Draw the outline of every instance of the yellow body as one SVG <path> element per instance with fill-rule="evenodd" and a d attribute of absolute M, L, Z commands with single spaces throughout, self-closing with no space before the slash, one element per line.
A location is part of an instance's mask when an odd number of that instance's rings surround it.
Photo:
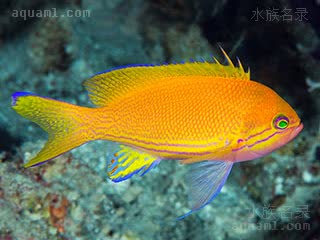
<path fill-rule="evenodd" d="M 188 77 L 176 77 L 163 80 L 147 88 L 138 89 L 112 102 L 104 107 L 96 109 L 92 119 L 92 129 L 96 129 L 96 139 L 112 140 L 140 148 L 160 157 L 177 159 L 188 158 L 207 152 L 211 155 L 216 152 L 215 158 L 221 160 L 225 153 L 238 146 L 237 140 L 247 135 L 254 126 L 257 131 L 261 130 L 255 126 L 266 121 L 265 117 L 270 117 L 268 122 L 272 122 L 273 115 L 269 116 L 249 113 L 259 113 L 259 108 L 264 110 L 276 107 L 273 97 L 274 92 L 262 85 L 252 81 L 240 81 L 236 79 L 226 79 L 219 77 L 208 77 L 190 76 Z M 261 128 L 270 127 L 269 123 Z M 206 154 L 202 160 L 208 159 Z M 269 101 L 263 101 L 266 97 Z M 292 110 L 287 106 L 287 110 Z"/>

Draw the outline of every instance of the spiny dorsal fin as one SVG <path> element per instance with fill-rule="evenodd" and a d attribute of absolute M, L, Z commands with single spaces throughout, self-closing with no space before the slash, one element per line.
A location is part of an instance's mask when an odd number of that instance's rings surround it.
<path fill-rule="evenodd" d="M 98 106 L 104 106 L 119 96 L 121 96 L 138 87 L 143 86 L 150 85 L 165 78 L 184 76 L 206 76 L 228 78 L 243 80 L 250 80 L 250 76 L 249 72 L 245 72 L 239 60 L 238 61 L 239 67 L 235 67 L 226 52 L 221 48 L 224 55 L 227 60 L 229 65 L 227 66 L 220 64 L 218 60 L 214 58 L 215 63 L 203 62 L 192 62 L 177 64 L 155 65 L 131 65 L 113 69 L 100 73 L 85 81 L 84 84 L 89 93 L 90 98 L 93 103 Z"/>

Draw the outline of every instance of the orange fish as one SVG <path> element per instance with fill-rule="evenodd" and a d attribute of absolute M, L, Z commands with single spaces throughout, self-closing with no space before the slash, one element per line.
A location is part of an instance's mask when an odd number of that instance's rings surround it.
<path fill-rule="evenodd" d="M 36 123 L 48 133 L 48 141 L 39 153 L 27 163 L 25 167 L 36 166 L 78 146 L 93 140 L 107 140 L 119 143 L 117 148 L 108 160 L 107 172 L 110 179 L 115 182 L 125 180 L 137 173 L 143 175 L 164 159 L 178 160 L 191 166 L 187 179 L 191 189 L 191 211 L 180 218 L 184 217 L 210 203 L 220 191 L 225 182 L 234 163 L 259 158 L 286 144 L 299 134 L 304 127 L 298 116 L 288 103 L 268 87 L 250 79 L 250 74 L 244 70 L 238 59 L 238 67 L 234 66 L 227 54 L 222 50 L 228 62 L 227 66 L 220 64 L 214 57 L 215 63 L 202 62 L 162 65 L 137 65 L 117 68 L 95 75 L 84 83 L 95 108 L 82 107 L 25 92 L 17 92 L 12 95 L 12 107 L 22 116 Z"/>

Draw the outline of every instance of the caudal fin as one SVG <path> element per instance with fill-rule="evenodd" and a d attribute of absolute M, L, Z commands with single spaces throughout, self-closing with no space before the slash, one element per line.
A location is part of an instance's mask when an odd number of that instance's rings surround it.
<path fill-rule="evenodd" d="M 52 99 L 38 96 L 34 94 L 26 92 L 17 92 L 12 95 L 12 108 L 20 115 L 34 122 L 48 133 L 48 140 L 42 149 L 37 155 L 23 166 L 28 167 L 39 165 L 59 155 L 83 144 L 86 142 L 91 140 L 88 134 L 88 126 L 83 118 L 83 113 L 90 110 L 89 108 L 81 107 Z"/>

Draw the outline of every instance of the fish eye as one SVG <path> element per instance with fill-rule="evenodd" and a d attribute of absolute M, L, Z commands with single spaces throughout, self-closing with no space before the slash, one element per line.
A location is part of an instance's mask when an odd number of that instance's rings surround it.
<path fill-rule="evenodd" d="M 287 128 L 289 124 L 289 120 L 285 115 L 279 114 L 281 115 L 277 115 L 274 119 L 273 122 L 273 126 L 277 129 L 278 129 L 282 130 Z"/>

